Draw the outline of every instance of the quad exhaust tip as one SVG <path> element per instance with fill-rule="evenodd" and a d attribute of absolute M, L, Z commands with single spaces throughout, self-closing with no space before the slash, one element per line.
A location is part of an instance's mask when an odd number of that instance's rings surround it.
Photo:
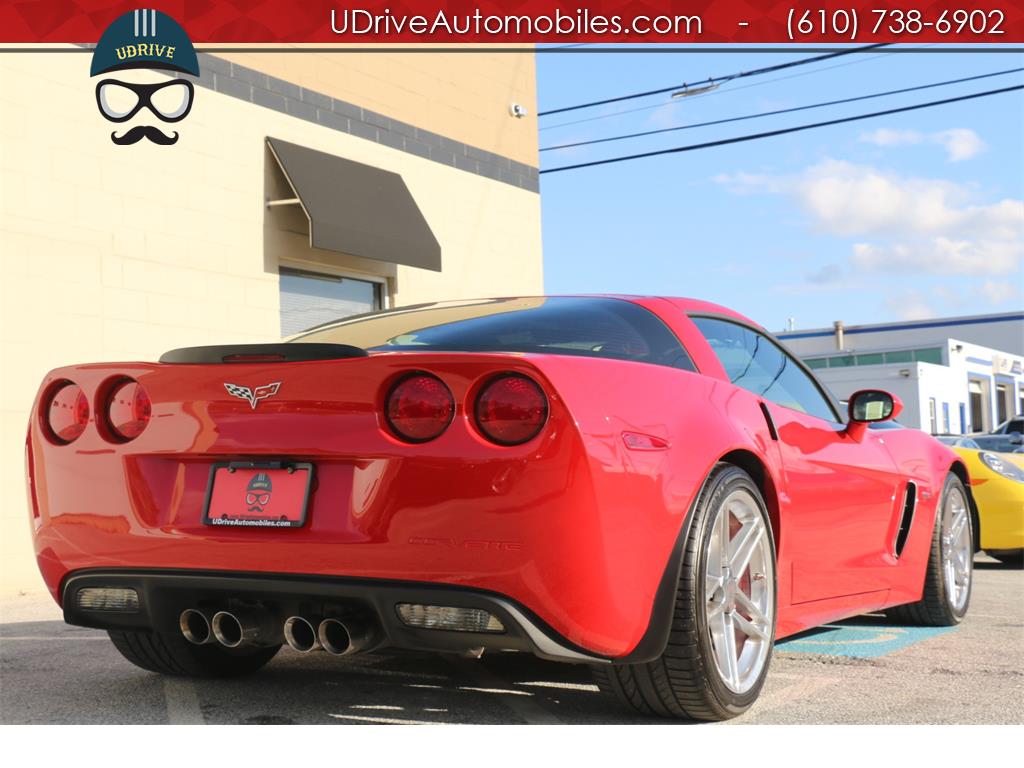
<path fill-rule="evenodd" d="M 179 616 L 179 627 L 184 637 L 192 644 L 201 645 L 212 642 L 214 637 L 209 619 L 203 612 L 195 609 L 185 609 Z"/>
<path fill-rule="evenodd" d="M 238 617 L 228 611 L 218 611 L 213 617 L 211 624 L 213 635 L 220 644 L 229 648 L 235 648 L 240 646 L 246 638 L 246 633 Z"/>
<path fill-rule="evenodd" d="M 323 620 L 319 625 L 317 634 L 320 645 L 328 652 L 335 655 L 350 655 L 366 650 L 374 644 L 376 639 L 376 633 L 372 625 L 356 619 L 343 621 L 335 618 L 329 618 Z"/>
<path fill-rule="evenodd" d="M 320 645 L 317 629 L 312 621 L 300 616 L 292 616 L 284 622 L 284 637 L 290 648 L 301 653 L 307 653 L 317 649 Z"/>

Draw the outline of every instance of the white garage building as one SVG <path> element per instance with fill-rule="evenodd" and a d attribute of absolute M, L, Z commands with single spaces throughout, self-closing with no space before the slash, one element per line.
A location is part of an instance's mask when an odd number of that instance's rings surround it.
<path fill-rule="evenodd" d="M 895 323 L 846 326 L 838 320 L 832 328 L 788 331 L 777 336 L 812 368 L 820 378 L 842 400 L 858 389 L 876 387 L 890 391 L 902 399 L 905 407 L 900 422 L 935 434 L 984 432 L 1024 410 L 1024 312 L 1007 313 Z"/>

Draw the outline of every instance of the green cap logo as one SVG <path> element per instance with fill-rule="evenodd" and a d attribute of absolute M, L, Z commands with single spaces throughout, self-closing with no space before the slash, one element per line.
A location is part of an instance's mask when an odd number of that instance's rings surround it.
<path fill-rule="evenodd" d="M 193 45 L 184 30 L 173 18 L 162 12 L 151 9 L 138 9 L 124 14 L 116 19 L 102 35 L 94 51 L 90 71 L 91 76 L 118 70 L 134 68 L 152 68 L 176 71 L 199 76 L 198 59 Z"/>

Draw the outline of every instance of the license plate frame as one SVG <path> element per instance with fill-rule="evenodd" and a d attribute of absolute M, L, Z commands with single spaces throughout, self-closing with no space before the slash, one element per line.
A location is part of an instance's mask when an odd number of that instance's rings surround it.
<path fill-rule="evenodd" d="M 309 503 L 315 471 L 315 466 L 311 462 L 281 460 L 218 461 L 211 466 L 201 518 L 202 524 L 213 527 L 234 528 L 266 528 L 278 530 L 300 528 L 307 523 L 309 511 Z M 272 487 L 274 479 L 287 479 L 289 486 L 286 493 L 293 496 L 301 492 L 301 509 L 289 508 L 286 514 L 274 515 L 252 515 L 245 511 L 247 491 L 242 498 L 243 514 L 228 515 L 226 511 L 214 510 L 214 504 L 219 500 L 224 505 L 223 494 L 217 494 L 217 481 L 221 472 L 238 477 L 228 481 L 232 487 L 242 482 L 248 485 L 260 472 L 266 475 Z M 299 488 L 297 484 L 303 481 L 294 477 L 298 474 L 305 474 L 304 487 Z M 273 490 L 265 494 L 272 498 Z"/>

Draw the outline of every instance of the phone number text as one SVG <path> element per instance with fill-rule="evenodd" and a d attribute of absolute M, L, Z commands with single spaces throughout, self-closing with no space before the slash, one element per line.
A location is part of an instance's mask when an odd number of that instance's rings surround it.
<path fill-rule="evenodd" d="M 790 40 L 797 40 L 803 37 L 828 35 L 843 37 L 853 41 L 862 33 L 872 36 L 883 35 L 915 35 L 928 32 L 952 36 L 968 35 L 978 37 L 1004 34 L 1005 13 L 1001 10 L 961 9 L 947 9 L 935 15 L 920 11 L 888 8 L 863 11 L 856 9 L 789 9 L 786 30 Z"/>

